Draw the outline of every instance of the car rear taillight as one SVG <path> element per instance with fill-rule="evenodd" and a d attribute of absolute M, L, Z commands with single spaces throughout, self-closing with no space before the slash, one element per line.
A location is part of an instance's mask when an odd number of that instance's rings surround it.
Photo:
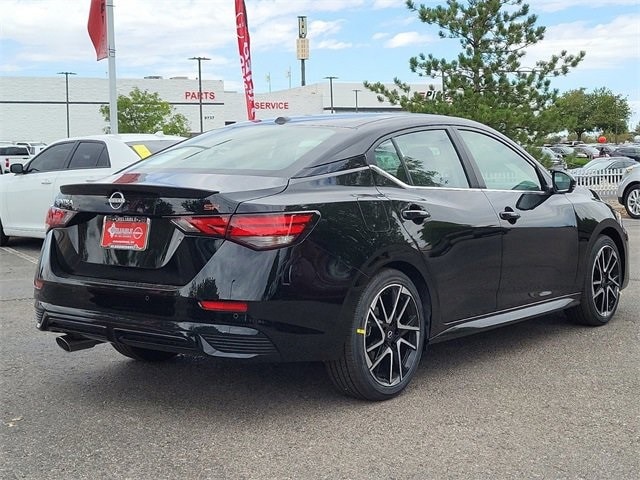
<path fill-rule="evenodd" d="M 315 212 L 297 212 L 293 213 L 242 214 L 199 217 L 182 217 L 172 220 L 174 224 L 187 233 L 199 233 L 227 239 L 244 245 L 256 250 L 267 250 L 291 245 L 305 236 L 312 228 L 319 218 L 319 214 Z"/>
<path fill-rule="evenodd" d="M 48 210 L 45 221 L 45 229 L 47 232 L 51 229 L 66 226 L 68 222 L 72 219 L 76 212 L 52 206 Z"/>

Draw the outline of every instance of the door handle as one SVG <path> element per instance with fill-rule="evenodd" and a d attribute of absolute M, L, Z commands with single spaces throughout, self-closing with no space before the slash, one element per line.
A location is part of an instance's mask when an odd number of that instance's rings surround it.
<path fill-rule="evenodd" d="M 46 185 L 50 185 L 52 182 L 50 180 L 46 179 L 41 181 L 41 184 Z"/>
<path fill-rule="evenodd" d="M 425 219 L 430 218 L 430 213 L 422 208 L 413 205 L 405 210 L 402 210 L 401 215 L 403 219 L 412 221 L 417 224 L 421 223 Z"/>
<path fill-rule="evenodd" d="M 500 218 L 507 221 L 512 224 L 513 224 L 522 216 L 518 213 L 514 212 L 511 208 L 507 207 L 506 209 L 499 214 Z"/>

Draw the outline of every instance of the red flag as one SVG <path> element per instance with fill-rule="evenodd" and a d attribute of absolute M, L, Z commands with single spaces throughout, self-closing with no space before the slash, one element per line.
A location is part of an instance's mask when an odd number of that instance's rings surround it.
<path fill-rule="evenodd" d="M 235 0 L 235 4 L 237 31 L 237 35 L 239 52 L 245 92 L 248 118 L 250 120 L 255 120 L 255 113 L 254 90 L 252 77 L 250 51 L 250 39 L 245 4 L 244 0 Z"/>
<path fill-rule="evenodd" d="M 98 61 L 108 57 L 107 27 L 106 16 L 106 0 L 91 0 L 89 16 L 87 27 L 90 38 L 95 48 Z"/>

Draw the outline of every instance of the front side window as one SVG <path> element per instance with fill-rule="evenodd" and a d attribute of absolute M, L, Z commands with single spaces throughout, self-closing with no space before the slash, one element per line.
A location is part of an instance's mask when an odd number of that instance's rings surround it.
<path fill-rule="evenodd" d="M 30 162 L 28 168 L 28 172 L 44 172 L 62 170 L 70 153 L 74 146 L 75 142 L 68 142 L 70 143 L 65 143 L 54 145 L 43 151 Z"/>
<path fill-rule="evenodd" d="M 420 186 L 451 188 L 468 188 L 469 184 L 459 157 L 448 135 L 445 130 L 429 130 L 401 135 L 394 139 L 401 153 L 413 185 Z"/>
<path fill-rule="evenodd" d="M 542 186 L 535 167 L 513 150 L 501 142 L 485 134 L 466 130 L 460 130 L 460 134 L 477 165 L 487 188 L 498 190 L 511 190 L 542 191 Z"/>
<path fill-rule="evenodd" d="M 74 153 L 69 164 L 68 169 L 74 169 L 97 168 L 99 160 L 103 152 L 106 148 L 102 142 L 81 142 Z"/>

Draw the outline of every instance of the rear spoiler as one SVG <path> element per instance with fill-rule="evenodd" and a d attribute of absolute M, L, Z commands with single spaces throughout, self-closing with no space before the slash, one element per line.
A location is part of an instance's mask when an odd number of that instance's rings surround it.
<path fill-rule="evenodd" d="M 163 185 L 143 184 L 89 183 L 76 184 L 62 185 L 60 188 L 61 193 L 67 195 L 78 195 L 109 196 L 115 192 L 130 193 L 152 197 L 177 198 L 188 198 L 197 199 L 206 198 L 212 195 L 219 193 L 219 191 L 176 187 Z"/>

